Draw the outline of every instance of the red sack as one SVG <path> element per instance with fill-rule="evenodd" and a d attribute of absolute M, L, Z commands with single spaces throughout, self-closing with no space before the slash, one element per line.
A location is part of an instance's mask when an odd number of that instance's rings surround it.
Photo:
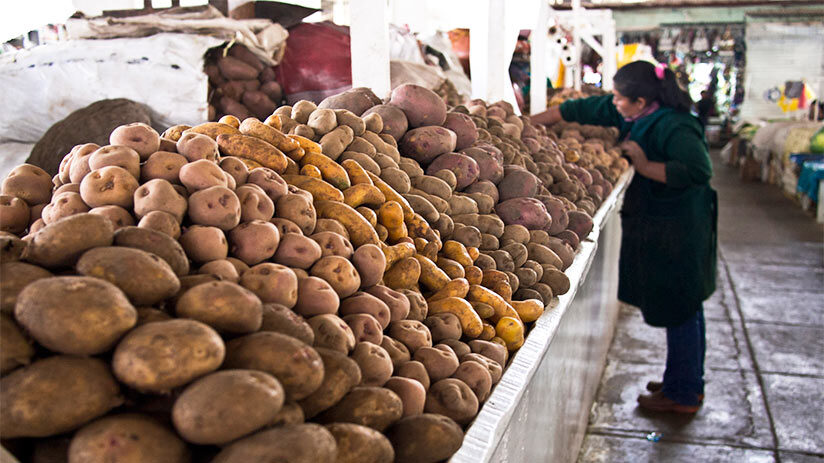
<path fill-rule="evenodd" d="M 340 93 L 352 87 L 352 77 L 349 28 L 328 23 L 301 23 L 289 29 L 289 36 L 287 40 L 285 54 L 281 62 L 275 69 L 277 80 L 282 86 L 285 99 L 289 105 L 303 99 L 318 103 L 326 97 Z"/>

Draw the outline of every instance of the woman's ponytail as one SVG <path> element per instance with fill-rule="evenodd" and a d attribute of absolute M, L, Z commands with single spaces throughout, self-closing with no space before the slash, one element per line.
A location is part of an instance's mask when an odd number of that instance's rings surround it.
<path fill-rule="evenodd" d="M 689 94 L 681 88 L 677 80 L 675 73 L 663 66 L 657 67 L 648 62 L 642 61 L 636 61 L 627 64 L 619 69 L 614 78 L 614 84 L 616 89 L 620 94 L 629 98 L 634 101 L 643 97 L 649 104 L 656 101 L 663 106 L 670 107 L 678 111 L 688 112 L 692 104 Z"/>
<path fill-rule="evenodd" d="M 659 99 L 661 105 L 671 107 L 678 111 L 688 112 L 692 106 L 692 101 L 688 93 L 682 89 L 674 72 L 668 69 L 664 69 L 664 77 L 660 82 L 660 90 Z"/>

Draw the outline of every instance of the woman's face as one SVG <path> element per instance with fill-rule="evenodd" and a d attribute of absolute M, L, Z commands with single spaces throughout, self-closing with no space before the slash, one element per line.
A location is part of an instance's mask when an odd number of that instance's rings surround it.
<path fill-rule="evenodd" d="M 639 98 L 635 101 L 631 101 L 631 99 L 622 95 L 615 88 L 613 91 L 613 103 L 619 113 L 626 118 L 631 118 L 636 116 L 644 110 L 646 106 L 646 102 L 644 98 Z"/>

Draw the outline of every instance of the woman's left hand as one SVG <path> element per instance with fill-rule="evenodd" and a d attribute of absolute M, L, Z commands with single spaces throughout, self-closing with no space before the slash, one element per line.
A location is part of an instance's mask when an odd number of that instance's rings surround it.
<path fill-rule="evenodd" d="M 648 160 L 642 148 L 634 141 L 627 140 L 621 143 L 620 147 L 624 152 L 630 159 L 633 166 L 635 166 L 636 170 L 640 169 L 646 164 Z"/>

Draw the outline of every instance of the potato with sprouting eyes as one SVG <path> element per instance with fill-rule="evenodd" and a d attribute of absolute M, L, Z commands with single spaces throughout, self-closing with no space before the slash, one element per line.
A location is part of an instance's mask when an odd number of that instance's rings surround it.
<path fill-rule="evenodd" d="M 414 320 L 399 320 L 401 321 L 392 322 L 389 327 L 389 335 L 395 339 L 401 342 L 413 353 L 423 347 L 432 347 L 432 338 L 428 328 L 421 322 Z"/>
<path fill-rule="evenodd" d="M 276 303 L 291 308 L 295 306 L 298 298 L 298 278 L 292 270 L 282 265 L 265 262 L 251 267 L 241 275 L 240 284 L 253 292 L 265 303 Z"/>
<path fill-rule="evenodd" d="M 366 289 L 365 292 L 381 300 L 389 308 L 390 316 L 390 321 L 396 321 L 406 319 L 410 312 L 410 301 L 405 295 L 399 292 L 382 285 L 375 285 Z"/>
<path fill-rule="evenodd" d="M 384 253 L 377 245 L 370 244 L 366 244 L 361 246 L 353 253 L 352 260 L 361 278 L 361 286 L 367 288 L 378 284 L 381 280 L 386 269 L 386 259 Z"/>
<path fill-rule="evenodd" d="M 247 222 L 253 220 L 258 220 L 269 221 L 274 215 L 274 204 L 272 201 L 261 188 L 253 184 L 247 184 L 238 187 L 235 191 L 241 205 L 241 222 Z"/>
<path fill-rule="evenodd" d="M 353 295 L 342 300 L 339 312 L 341 316 L 346 316 L 354 314 L 368 314 L 375 318 L 381 325 L 381 330 L 385 329 L 390 324 L 390 311 L 387 305 L 378 298 L 370 294 L 362 292 L 358 292 Z"/>
<path fill-rule="evenodd" d="M 337 316 L 332 314 L 321 314 L 313 317 L 307 320 L 314 332 L 314 347 L 334 350 L 348 355 L 349 352 L 355 347 L 356 341 L 353 331 L 350 327 L 344 320 Z"/>
<path fill-rule="evenodd" d="M 272 217 L 269 221 L 277 227 L 282 237 L 283 236 L 291 233 L 296 234 L 303 235 L 301 228 L 296 224 L 290 220 L 276 217 Z"/>
<path fill-rule="evenodd" d="M 393 369 L 393 365 L 392 360 L 387 352 L 379 345 L 367 341 L 363 341 L 356 344 L 351 356 L 358 364 L 361 370 L 362 378 L 360 385 L 365 386 L 375 386 L 379 387 L 384 385 L 392 375 Z"/>

